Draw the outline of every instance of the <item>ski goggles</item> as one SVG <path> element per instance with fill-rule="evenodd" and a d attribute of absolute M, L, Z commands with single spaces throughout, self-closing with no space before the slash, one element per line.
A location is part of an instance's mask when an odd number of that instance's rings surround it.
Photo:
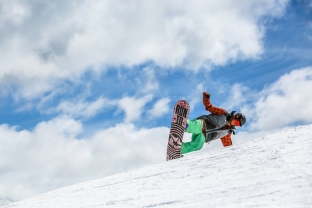
<path fill-rule="evenodd" d="M 241 126 L 241 123 L 239 119 L 235 119 L 235 125 L 237 126 Z"/>
<path fill-rule="evenodd" d="M 244 115 L 240 113 L 239 113 L 235 115 L 234 119 L 236 120 L 236 124 L 237 126 L 241 126 L 245 124 L 246 120 Z"/>

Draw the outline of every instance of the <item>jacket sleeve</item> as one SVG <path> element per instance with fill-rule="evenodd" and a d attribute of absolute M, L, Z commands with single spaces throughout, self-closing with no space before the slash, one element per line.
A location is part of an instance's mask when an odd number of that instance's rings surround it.
<path fill-rule="evenodd" d="M 227 113 L 227 111 L 225 109 L 221 108 L 215 106 L 210 103 L 210 98 L 208 98 L 205 96 L 203 96 L 203 105 L 204 105 L 206 110 L 213 114 L 221 115 Z"/>
<path fill-rule="evenodd" d="M 229 146 L 231 146 L 232 145 L 231 134 L 229 134 L 225 135 L 225 136 L 221 138 L 222 143 L 224 147 Z"/>

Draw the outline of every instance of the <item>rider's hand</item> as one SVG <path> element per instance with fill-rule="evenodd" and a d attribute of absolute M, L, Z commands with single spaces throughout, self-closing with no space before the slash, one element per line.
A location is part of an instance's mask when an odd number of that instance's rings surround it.
<path fill-rule="evenodd" d="M 207 106 L 208 108 L 211 104 L 210 103 L 210 94 L 206 92 L 204 92 L 203 95 L 203 104 L 207 110 Z"/>

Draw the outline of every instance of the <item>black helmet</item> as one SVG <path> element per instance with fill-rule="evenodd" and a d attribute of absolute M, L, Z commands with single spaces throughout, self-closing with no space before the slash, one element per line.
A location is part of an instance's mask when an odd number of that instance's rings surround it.
<path fill-rule="evenodd" d="M 245 115 L 241 113 L 236 113 L 238 114 L 235 114 L 234 118 L 239 120 L 240 121 L 240 125 L 242 126 L 246 123 L 246 119 Z"/>

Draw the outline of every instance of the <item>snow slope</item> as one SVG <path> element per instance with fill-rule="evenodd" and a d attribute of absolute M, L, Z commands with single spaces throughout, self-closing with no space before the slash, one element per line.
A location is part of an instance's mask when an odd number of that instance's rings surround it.
<path fill-rule="evenodd" d="M 12 200 L 8 198 L 1 198 L 0 196 L 0 206 L 7 204 L 12 203 Z"/>
<path fill-rule="evenodd" d="M 63 188 L 18 202 L 2 206 L 6 207 L 86 207 L 215 207 L 312 207 L 312 125 L 307 125 L 284 131 L 235 146 L 217 149 L 197 154 L 190 154 L 180 159 L 142 168 L 92 181 L 78 184 Z"/>

